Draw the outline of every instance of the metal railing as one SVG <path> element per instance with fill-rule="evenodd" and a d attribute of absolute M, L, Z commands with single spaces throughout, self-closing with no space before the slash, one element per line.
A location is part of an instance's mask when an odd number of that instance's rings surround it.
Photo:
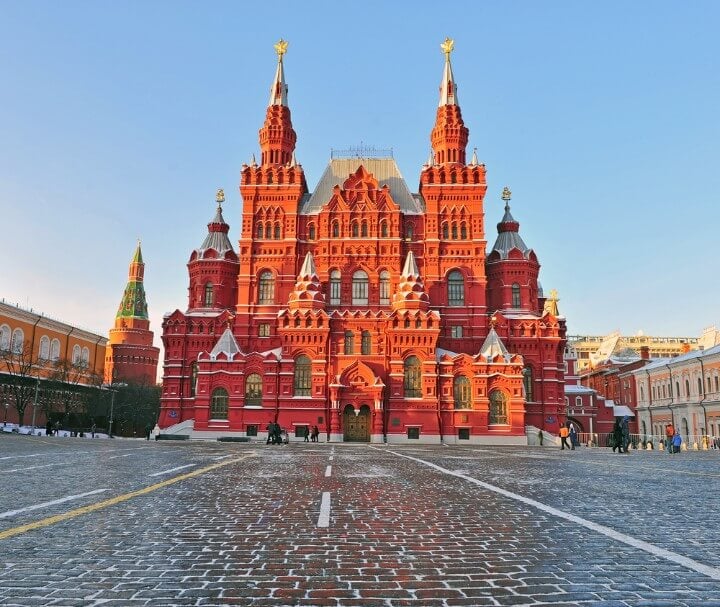
<path fill-rule="evenodd" d="M 641 449 L 652 450 L 663 449 L 667 451 L 667 440 L 665 435 L 651 435 L 629 434 L 629 449 Z M 713 437 L 705 435 L 692 435 L 686 436 L 682 436 L 681 450 L 720 450 L 720 437 Z M 613 435 L 610 431 L 609 433 L 579 433 L 577 436 L 578 443 L 583 446 L 602 447 L 612 447 L 613 443 Z"/>

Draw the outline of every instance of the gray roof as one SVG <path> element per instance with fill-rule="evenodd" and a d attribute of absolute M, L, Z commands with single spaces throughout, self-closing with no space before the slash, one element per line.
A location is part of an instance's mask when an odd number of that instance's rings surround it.
<path fill-rule="evenodd" d="M 236 341 L 230 328 L 226 328 L 226 329 L 210 353 L 210 357 L 213 359 L 217 357 L 220 353 L 224 353 L 230 358 L 241 351 Z"/>
<path fill-rule="evenodd" d="M 401 211 L 407 214 L 423 214 L 425 210 L 424 201 L 420 195 L 411 193 L 393 158 L 368 158 L 356 157 L 354 158 L 336 158 L 331 160 L 312 194 L 306 195 L 302 201 L 300 213 L 305 215 L 318 213 L 325 204 L 329 202 L 333 194 L 334 185 L 342 186 L 349 176 L 355 173 L 361 165 L 377 179 L 379 187 L 388 186 L 393 199 L 398 205 Z"/>
<path fill-rule="evenodd" d="M 499 355 L 503 357 L 506 361 L 510 361 L 510 355 L 507 349 L 497 334 L 494 328 L 491 327 L 486 339 L 481 348 L 479 353 L 487 359 L 490 360 Z"/>
<path fill-rule="evenodd" d="M 500 254 L 501 259 L 507 259 L 509 251 L 516 247 L 526 258 L 531 250 L 527 247 L 518 232 L 519 224 L 513 217 L 510 212 L 509 206 L 506 203 L 505 213 L 501 221 L 498 225 L 498 236 L 496 241 L 491 250 L 496 251 Z"/>
<path fill-rule="evenodd" d="M 228 251 L 234 251 L 230 240 L 227 233 L 228 227 L 223 217 L 221 207 L 218 206 L 215 216 L 208 226 L 209 232 L 198 250 L 201 252 L 211 248 L 221 256 Z"/>

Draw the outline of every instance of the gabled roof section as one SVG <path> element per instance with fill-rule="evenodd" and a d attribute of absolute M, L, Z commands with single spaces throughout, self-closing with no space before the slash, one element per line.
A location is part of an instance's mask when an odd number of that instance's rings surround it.
<path fill-rule="evenodd" d="M 358 157 L 354 158 L 333 158 L 323 174 L 314 192 L 302 200 L 300 213 L 305 215 L 317 213 L 332 199 L 334 186 L 341 186 L 362 167 L 377 180 L 379 189 L 386 185 L 390 190 L 390 194 L 403 213 L 410 214 L 423 214 L 425 207 L 422 199 L 419 195 L 411 193 L 393 158 L 369 158 Z"/>
<path fill-rule="evenodd" d="M 506 361 L 510 361 L 511 357 L 508 351 L 495 331 L 494 327 L 491 327 L 487 337 L 480 350 L 479 354 L 488 360 L 491 361 L 500 354 Z"/>
<path fill-rule="evenodd" d="M 227 328 L 222 335 L 210 353 L 210 357 L 213 359 L 222 353 L 226 354 L 228 358 L 232 358 L 236 354 L 240 352 L 239 347 L 230 328 Z"/>

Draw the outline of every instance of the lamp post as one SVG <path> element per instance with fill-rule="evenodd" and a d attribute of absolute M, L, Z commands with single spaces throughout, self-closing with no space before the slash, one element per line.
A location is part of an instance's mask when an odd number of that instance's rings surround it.
<path fill-rule="evenodd" d="M 111 404 L 109 420 L 108 429 L 108 433 L 110 438 L 112 438 L 113 410 L 114 412 L 114 400 L 115 392 L 116 391 L 111 388 L 110 387 L 111 393 Z"/>
<path fill-rule="evenodd" d="M 4 406 L 5 406 L 5 415 L 4 424 L 8 423 L 7 422 L 8 410 L 10 405 L 6 402 Z"/>
<path fill-rule="evenodd" d="M 36 385 L 34 399 L 33 404 L 32 425 L 31 423 L 32 429 L 32 434 L 34 434 L 35 426 L 36 415 L 39 386 L 40 379 L 39 374 L 36 380 Z"/>

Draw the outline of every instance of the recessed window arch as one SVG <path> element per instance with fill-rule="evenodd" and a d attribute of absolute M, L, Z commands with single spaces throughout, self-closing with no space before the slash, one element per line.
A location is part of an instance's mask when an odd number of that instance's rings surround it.
<path fill-rule="evenodd" d="M 340 305 L 341 301 L 341 274 L 339 270 L 336 269 L 331 271 L 330 276 L 330 285 L 329 304 L 333 306 Z"/>
<path fill-rule="evenodd" d="M 60 340 L 56 338 L 51 341 L 50 352 L 50 361 L 57 361 L 60 356 Z"/>
<path fill-rule="evenodd" d="M 275 279 L 273 273 L 267 269 L 260 274 L 259 285 L 259 291 L 258 304 L 263 304 L 265 305 L 274 303 L 275 295 Z"/>
<path fill-rule="evenodd" d="M 408 357 L 404 362 L 404 395 L 408 398 L 417 398 L 422 396 L 421 383 L 421 364 L 419 359 L 414 355 Z"/>
<path fill-rule="evenodd" d="M 72 351 L 72 364 L 75 365 L 79 365 L 81 361 L 81 349 L 79 345 L 74 345 Z"/>
<path fill-rule="evenodd" d="M 471 387 L 470 380 L 465 376 L 456 376 L 453 383 L 453 391 L 454 405 L 455 409 L 466 409 L 471 408 Z"/>
<path fill-rule="evenodd" d="M 690 383 L 688 379 L 685 379 L 685 396 L 688 397 L 690 396 Z"/>
<path fill-rule="evenodd" d="M 193 397 L 196 395 L 197 384 L 198 370 L 198 364 L 195 360 L 191 365 L 190 388 L 190 396 Z"/>
<path fill-rule="evenodd" d="M 355 238 L 359 237 L 359 226 L 357 221 L 356 221 L 351 224 L 351 235 L 354 239 Z"/>
<path fill-rule="evenodd" d="M 442 238 L 446 240 L 449 239 L 449 227 L 447 222 L 443 222 L 441 229 L 442 233 Z"/>
<path fill-rule="evenodd" d="M 385 238 L 388 237 L 388 222 L 384 220 L 383 220 L 380 225 L 380 231 L 381 237 Z"/>
<path fill-rule="evenodd" d="M 699 396 L 702 395 L 703 387 L 702 380 L 699 376 L 697 379 L 698 390 L 698 394 Z"/>
<path fill-rule="evenodd" d="M 457 240 L 458 238 L 458 232 L 457 225 L 456 223 L 452 223 L 451 230 L 451 239 L 453 240 Z"/>
<path fill-rule="evenodd" d="M 212 393 L 211 399 L 210 418 L 213 420 L 220 420 L 227 419 L 228 415 L 228 406 L 229 396 L 227 391 L 223 388 L 215 388 Z"/>
<path fill-rule="evenodd" d="M 466 240 L 468 236 L 466 224 L 463 222 L 462 224 L 461 222 L 460 232 L 460 236 L 462 240 Z"/>
<path fill-rule="evenodd" d="M 495 389 L 490 392 L 489 399 L 489 413 L 488 424 L 508 424 L 507 403 L 507 396 L 502 390 Z"/>
<path fill-rule="evenodd" d="M 366 272 L 362 270 L 358 270 L 353 274 L 352 283 L 352 305 L 368 305 L 368 276 Z"/>
<path fill-rule="evenodd" d="M 2 325 L 0 328 L 0 350 L 5 351 L 10 350 L 11 332 L 11 328 L 7 325 Z"/>
<path fill-rule="evenodd" d="M 362 331 L 361 338 L 361 355 L 371 355 L 371 333 L 366 330 Z"/>
<path fill-rule="evenodd" d="M 361 225 L 361 237 L 367 237 L 368 235 L 368 225 L 366 221 L 363 221 Z"/>
<path fill-rule="evenodd" d="M 464 291 L 464 279 L 462 273 L 457 270 L 452 270 L 448 276 L 448 306 L 462 306 L 465 304 Z"/>
<path fill-rule="evenodd" d="M 212 307 L 213 303 L 213 285 L 210 281 L 204 285 L 204 293 L 203 302 L 205 307 Z"/>
<path fill-rule="evenodd" d="M 344 355 L 350 355 L 354 354 L 354 333 L 351 331 L 345 331 L 344 336 Z"/>
<path fill-rule="evenodd" d="M 40 340 L 39 349 L 39 358 L 42 360 L 48 360 L 50 357 L 50 339 L 46 336 L 42 336 Z"/>
<path fill-rule="evenodd" d="M 275 240 L 279 240 L 281 237 L 281 227 L 279 223 L 276 223 L 274 227 L 274 235 L 273 235 Z"/>
<path fill-rule="evenodd" d="M 411 223 L 407 223 L 405 227 L 406 239 L 406 240 L 411 241 L 414 239 L 414 225 Z"/>
<path fill-rule="evenodd" d="M 390 304 L 390 273 L 386 270 L 380 271 L 379 280 L 379 300 L 380 305 L 386 305 Z"/>
<path fill-rule="evenodd" d="M 89 348 L 87 347 L 83 347 L 81 353 L 81 362 L 83 366 L 87 367 L 89 363 Z"/>
<path fill-rule="evenodd" d="M 524 367 L 522 374 L 523 378 L 523 386 L 525 393 L 525 397 L 526 401 L 530 402 L 534 402 L 533 393 L 534 388 L 533 373 L 532 369 L 529 365 Z"/>
<path fill-rule="evenodd" d="M 21 354 L 23 350 L 24 344 L 24 333 L 22 329 L 17 328 L 12 332 L 11 349 L 14 354 Z"/>
<path fill-rule="evenodd" d="M 262 222 L 257 224 L 256 237 L 258 239 L 263 239 L 264 233 L 263 226 Z"/>
<path fill-rule="evenodd" d="M 332 226 L 332 231 L 331 229 L 332 237 L 336 238 L 340 236 L 339 223 L 338 221 L 333 221 Z"/>
<path fill-rule="evenodd" d="M 517 283 L 513 283 L 511 288 L 512 298 L 512 302 L 511 306 L 514 308 L 521 308 L 521 300 L 520 285 Z"/>
<path fill-rule="evenodd" d="M 245 391 L 245 404 L 252 406 L 260 406 L 262 403 L 262 378 L 258 373 L 249 374 L 246 380 Z"/>
<path fill-rule="evenodd" d="M 295 361 L 294 376 L 294 396 L 311 396 L 311 361 L 309 357 L 305 355 L 299 355 Z"/>
<path fill-rule="evenodd" d="M 316 236 L 316 232 L 315 225 L 314 223 L 311 223 L 308 228 L 308 236 L 309 240 L 315 240 Z"/>

